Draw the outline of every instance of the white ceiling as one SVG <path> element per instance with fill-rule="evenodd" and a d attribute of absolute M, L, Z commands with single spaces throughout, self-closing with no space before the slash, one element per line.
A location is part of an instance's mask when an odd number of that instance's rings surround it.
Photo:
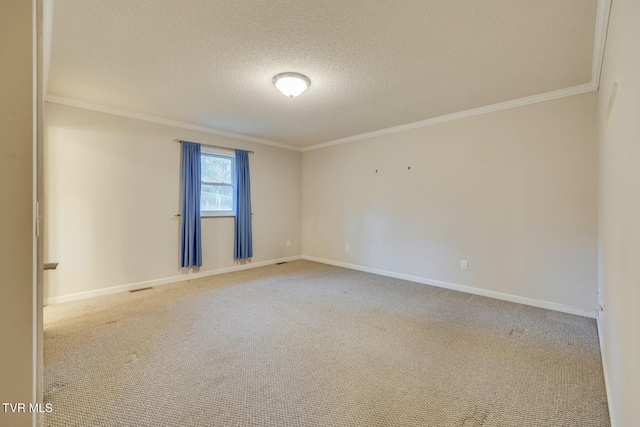
<path fill-rule="evenodd" d="M 597 0 L 328 0 L 320 1 L 298 0 L 251 1 L 247 0 L 74 0 L 55 0 L 48 91 L 52 95 L 194 124 L 301 147 L 437 117 L 474 108 L 584 84 L 591 81 Z M 313 83 L 299 98 L 285 98 L 271 83 L 272 76 L 285 70 L 306 74 Z"/>

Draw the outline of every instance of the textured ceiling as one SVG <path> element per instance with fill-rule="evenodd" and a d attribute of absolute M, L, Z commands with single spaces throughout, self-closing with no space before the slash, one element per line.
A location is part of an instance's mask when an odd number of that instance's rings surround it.
<path fill-rule="evenodd" d="M 55 0 L 48 94 L 186 122 L 298 146 L 305 146 L 431 118 L 590 82 L 597 0 L 349 0 L 306 1 L 302 0 L 257 1 L 241 0 Z M 272 76 L 285 70 L 306 74 L 313 83 L 299 98 L 285 98 L 271 83 Z"/>

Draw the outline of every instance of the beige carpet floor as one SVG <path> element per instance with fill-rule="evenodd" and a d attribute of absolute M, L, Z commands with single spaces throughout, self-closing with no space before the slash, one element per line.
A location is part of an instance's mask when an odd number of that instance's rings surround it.
<path fill-rule="evenodd" d="M 391 426 L 503 426 L 570 427 L 609 426 L 609 418 L 595 320 L 305 261 L 287 263 L 167 285 L 135 293 L 125 293 L 45 307 L 44 372 L 45 402 L 53 404 L 54 412 L 45 416 L 45 426 L 290 426 L 294 427 Z"/>

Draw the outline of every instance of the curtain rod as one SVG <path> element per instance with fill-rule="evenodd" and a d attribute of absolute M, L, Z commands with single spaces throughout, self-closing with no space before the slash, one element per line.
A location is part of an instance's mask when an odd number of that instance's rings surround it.
<path fill-rule="evenodd" d="M 228 147 L 226 147 L 208 144 L 199 144 L 202 145 L 210 147 L 231 150 L 236 150 Z M 174 139 L 174 142 L 177 143 L 181 143 L 184 141 L 179 139 Z M 247 151 L 251 154 L 254 154 L 254 151 Z"/>

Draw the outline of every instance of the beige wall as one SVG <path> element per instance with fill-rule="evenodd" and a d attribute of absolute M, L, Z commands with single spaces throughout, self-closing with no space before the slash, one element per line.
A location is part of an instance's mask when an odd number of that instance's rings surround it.
<path fill-rule="evenodd" d="M 58 270 L 45 277 L 45 298 L 54 297 L 180 275 L 179 260 L 179 219 L 173 217 L 179 211 L 180 145 L 172 142 L 174 138 L 255 151 L 250 158 L 251 165 L 254 250 L 253 263 L 301 254 L 301 153 L 294 151 L 87 110 L 47 103 L 45 130 L 45 170 L 46 218 L 45 259 L 61 263 Z M 234 218 L 204 218 L 202 222 L 203 263 L 202 272 L 233 266 Z M 286 240 L 291 240 L 291 247 L 286 247 Z"/>
<path fill-rule="evenodd" d="M 33 10 L 31 1 L 10 0 L 1 2 L 0 9 L 0 192 L 2 196 L 2 207 L 0 211 L 0 264 L 2 297 L 0 301 L 0 402 L 33 402 L 33 307 L 34 291 L 33 256 L 34 252 L 33 213 L 33 84 Z M 7 415 L 0 406 L 0 426 L 31 426 L 32 414 Z"/>
<path fill-rule="evenodd" d="M 590 93 L 498 112 L 307 152 L 303 156 L 303 253 L 310 256 L 575 307 L 594 310 L 596 305 L 597 146 L 595 119 L 598 94 Z M 468 260 L 468 270 L 460 270 L 461 259 Z"/>
<path fill-rule="evenodd" d="M 599 226 L 600 278 L 604 308 L 602 322 L 604 345 L 604 366 L 609 388 L 609 395 L 612 419 L 618 427 L 640 426 L 640 289 L 640 54 L 640 3 L 636 0 L 617 0 L 612 3 L 612 7 L 600 85 L 598 118 L 600 143 L 599 206 Z M 614 81 L 618 83 L 617 98 L 608 121 L 604 120 Z"/>

